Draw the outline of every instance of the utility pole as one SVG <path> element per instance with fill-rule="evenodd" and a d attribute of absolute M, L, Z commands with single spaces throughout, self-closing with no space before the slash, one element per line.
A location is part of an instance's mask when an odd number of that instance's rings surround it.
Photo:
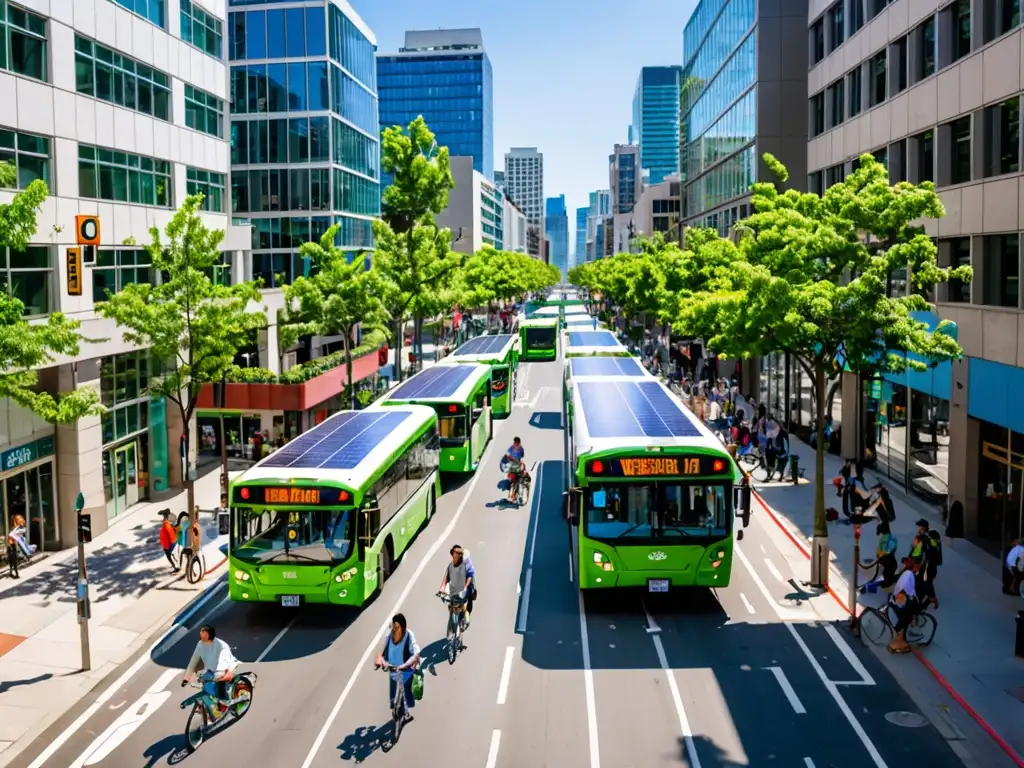
<path fill-rule="evenodd" d="M 849 605 L 851 612 L 851 616 L 850 629 L 852 634 L 858 637 L 860 632 L 859 625 L 859 621 L 857 613 L 858 575 L 860 564 L 860 549 L 861 525 L 855 523 L 854 530 L 854 552 L 852 577 L 850 581 Z"/>
<path fill-rule="evenodd" d="M 75 506 L 77 521 L 78 576 L 77 595 L 78 620 L 80 628 L 81 656 L 81 669 L 88 672 L 91 668 L 91 658 L 88 623 L 91 614 L 84 544 L 91 541 L 91 515 L 84 512 L 84 494 L 79 492 L 76 499 Z"/>

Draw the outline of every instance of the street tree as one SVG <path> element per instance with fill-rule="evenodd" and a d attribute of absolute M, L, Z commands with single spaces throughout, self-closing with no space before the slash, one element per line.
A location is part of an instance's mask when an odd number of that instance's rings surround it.
<path fill-rule="evenodd" d="M 844 366 L 854 371 L 878 373 L 925 369 L 927 365 L 959 357 L 961 351 L 945 321 L 932 330 L 915 314 L 932 309 L 926 297 L 936 285 L 949 279 L 971 281 L 971 268 L 943 269 L 937 265 L 935 244 L 917 223 L 945 214 L 932 183 L 889 185 L 887 169 L 870 155 L 863 155 L 857 170 L 841 182 L 830 186 L 823 196 L 788 190 L 781 193 L 772 182 L 752 185 L 754 213 L 736 227 L 736 244 L 706 232 L 687 232 L 688 248 L 715 250 L 701 260 L 717 265 L 707 274 L 707 286 L 682 303 L 677 321 L 691 335 L 704 337 L 706 344 L 722 356 L 738 359 L 785 351 L 799 362 L 811 379 L 816 408 L 815 505 L 811 584 L 828 586 L 828 540 L 824 496 L 824 419 L 827 374 Z M 911 289 L 900 295 L 890 295 L 889 280 L 895 274 L 907 274 Z M 788 171 L 768 153 L 764 162 L 785 183 Z"/>
<path fill-rule="evenodd" d="M 29 323 L 24 319 L 25 307 L 22 301 L 12 296 L 8 285 L 0 293 L 0 371 L 0 398 L 8 398 L 51 424 L 70 424 L 85 416 L 100 414 L 104 411 L 95 388 L 83 387 L 56 397 L 49 393 L 37 391 L 38 371 L 53 363 L 57 356 L 75 357 L 80 351 L 80 324 L 59 312 L 52 313 L 44 322 Z M 0 204 L 0 248 L 16 252 L 25 250 L 37 229 L 37 215 L 48 194 L 46 182 L 36 179 L 23 190 L 14 194 L 10 202 Z M 16 170 L 9 164 L 0 162 L 0 189 L 17 187 Z"/>
<path fill-rule="evenodd" d="M 383 301 L 383 288 L 380 277 L 372 266 L 367 253 L 358 253 L 349 261 L 348 254 L 335 244 L 335 237 L 340 227 L 336 224 L 329 228 L 319 241 L 302 244 L 300 254 L 309 259 L 312 268 L 310 277 L 300 277 L 285 289 L 285 323 L 280 327 L 281 343 L 288 347 L 304 335 L 341 336 L 343 345 L 351 410 L 357 405 L 351 358 L 354 331 L 357 325 L 364 331 L 383 329 L 388 318 Z"/>
<path fill-rule="evenodd" d="M 220 246 L 225 233 L 208 228 L 201 217 L 202 194 L 187 197 L 161 234 L 157 227 L 150 228 L 151 243 L 145 246 L 156 274 L 163 275 L 158 284 L 129 284 L 97 305 L 98 313 L 117 322 L 127 343 L 149 349 L 150 359 L 156 369 L 150 381 L 149 394 L 163 397 L 176 406 L 182 423 L 185 452 L 183 471 L 189 512 L 196 524 L 193 477 L 189 464 L 190 426 L 203 385 L 221 383 L 234 368 L 237 351 L 250 343 L 253 333 L 266 325 L 266 308 L 260 308 L 261 295 L 256 283 L 246 282 L 225 286 L 213 280 L 213 268 L 222 263 Z"/>

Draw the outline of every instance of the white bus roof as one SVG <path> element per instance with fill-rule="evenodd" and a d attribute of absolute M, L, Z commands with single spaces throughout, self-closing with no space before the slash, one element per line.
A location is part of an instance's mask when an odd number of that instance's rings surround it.
<path fill-rule="evenodd" d="M 525 327 L 558 327 L 558 317 L 533 317 L 533 318 L 521 320 L 519 324 L 520 328 Z"/>
<path fill-rule="evenodd" d="M 563 349 L 566 357 L 585 356 L 624 356 L 629 355 L 628 348 L 619 342 L 612 331 L 604 329 L 596 330 L 576 327 L 575 329 L 567 328 L 563 331 Z"/>
<path fill-rule="evenodd" d="M 447 364 L 478 362 L 482 363 L 499 362 L 505 359 L 509 353 L 519 345 L 519 334 L 502 334 L 500 335 L 482 336 L 471 339 L 455 350 L 452 355 L 440 362 Z"/>
<path fill-rule="evenodd" d="M 636 356 L 624 357 L 594 356 L 580 356 L 565 358 L 565 378 L 573 380 L 583 378 L 599 378 L 622 377 L 629 379 L 655 379 Z"/>
<path fill-rule="evenodd" d="M 580 305 L 569 305 L 564 307 L 564 311 L 566 316 L 573 315 L 587 315 L 589 314 L 584 306 Z"/>
<path fill-rule="evenodd" d="M 560 312 L 560 308 L 557 306 L 543 306 L 530 313 L 535 316 L 553 316 L 557 317 Z"/>
<path fill-rule="evenodd" d="M 711 447 L 726 450 L 716 436 L 657 379 L 616 376 L 585 376 L 573 379 L 573 408 L 572 437 L 576 455 L 619 448 L 676 447 Z"/>
<path fill-rule="evenodd" d="M 434 410 L 425 406 L 405 405 L 384 410 L 375 406 L 362 411 L 344 411 L 334 415 L 275 451 L 239 476 L 232 484 L 289 483 L 299 480 L 324 483 L 339 483 L 353 489 L 362 488 L 379 468 L 405 443 L 437 418 Z"/>
<path fill-rule="evenodd" d="M 381 404 L 389 404 L 399 402 L 436 403 L 466 402 L 480 382 L 490 376 L 490 366 L 477 363 L 462 363 L 454 362 L 446 365 L 435 365 L 420 372 L 400 384 L 385 397 Z"/>

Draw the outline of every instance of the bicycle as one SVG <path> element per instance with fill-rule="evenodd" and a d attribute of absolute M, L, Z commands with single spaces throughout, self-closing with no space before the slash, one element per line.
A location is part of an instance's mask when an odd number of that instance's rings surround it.
<path fill-rule="evenodd" d="M 858 619 L 858 626 L 861 639 L 866 645 L 878 645 L 891 643 L 895 633 L 895 627 L 891 615 L 891 603 L 887 602 L 883 608 L 865 607 Z M 926 611 L 925 605 L 915 616 L 906 630 L 905 637 L 909 644 L 927 647 L 933 641 L 937 628 L 937 620 L 934 615 Z"/>
<path fill-rule="evenodd" d="M 525 506 L 528 502 L 532 480 L 528 474 L 525 473 L 517 477 L 513 484 L 514 504 L 518 507 Z"/>
<path fill-rule="evenodd" d="M 440 591 L 436 595 L 449 606 L 449 616 L 446 631 L 447 644 L 446 648 L 449 665 L 454 664 L 458 654 L 467 648 L 462 641 L 462 636 L 467 627 L 465 621 L 465 610 L 468 602 L 464 591 L 454 596 Z"/>
<path fill-rule="evenodd" d="M 183 711 L 191 706 L 192 710 L 187 719 L 185 734 L 187 751 L 192 754 L 201 746 L 208 732 L 227 718 L 229 713 L 234 720 L 241 719 L 248 711 L 251 705 L 254 686 L 257 676 L 254 672 L 244 671 L 236 674 L 226 685 L 230 687 L 230 697 L 226 699 L 215 698 L 205 691 L 204 683 L 212 681 L 213 677 L 211 673 L 203 673 L 197 681 L 182 681 L 182 687 L 199 688 L 199 692 L 190 696 L 181 703 L 180 707 Z M 213 709 L 214 704 L 227 709 L 218 716 L 214 714 Z"/>
<path fill-rule="evenodd" d="M 393 726 L 391 740 L 381 742 L 381 750 L 388 753 L 398 741 L 402 730 L 409 714 L 405 693 L 404 676 L 405 672 L 386 662 L 382 665 L 375 665 L 375 668 L 389 673 L 395 684 L 395 693 L 392 703 L 392 718 Z"/>

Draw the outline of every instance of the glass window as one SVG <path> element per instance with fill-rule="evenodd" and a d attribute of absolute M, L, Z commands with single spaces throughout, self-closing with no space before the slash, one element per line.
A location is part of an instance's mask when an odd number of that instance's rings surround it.
<path fill-rule="evenodd" d="M 330 91 L 326 61 L 311 62 L 307 65 L 308 69 L 308 110 L 313 111 L 325 111 L 330 109 Z"/>
<path fill-rule="evenodd" d="M 845 80 L 841 78 L 830 86 L 827 90 L 826 99 L 828 108 L 829 116 L 827 127 L 832 128 L 841 124 L 844 120 L 845 98 L 845 89 L 844 91 Z"/>
<path fill-rule="evenodd" d="M 823 20 L 820 19 L 812 25 L 810 33 L 811 35 L 811 45 L 812 65 L 821 61 L 825 55 L 825 33 Z"/>
<path fill-rule="evenodd" d="M 224 108 L 223 101 L 212 94 L 185 83 L 186 126 L 222 139 L 224 127 Z"/>
<path fill-rule="evenodd" d="M 826 15 L 828 24 L 829 41 L 828 50 L 830 53 L 840 46 L 845 40 L 845 29 L 844 6 L 847 0 L 839 0 L 833 7 L 828 10 Z"/>
<path fill-rule="evenodd" d="M 349 213 L 372 216 L 380 216 L 380 188 L 378 183 L 336 168 L 333 170 L 334 190 L 334 210 L 344 211 Z"/>
<path fill-rule="evenodd" d="M 47 23 L 45 17 L 8 4 L 0 1 L 0 69 L 4 69 L 39 80 L 48 81 L 48 62 Z"/>
<path fill-rule="evenodd" d="M 971 116 L 965 116 L 948 124 L 951 145 L 950 150 L 951 155 L 950 172 L 950 184 L 958 184 L 970 181 L 972 177 L 971 170 Z"/>
<path fill-rule="evenodd" d="M 934 182 L 935 176 L 934 131 L 927 131 L 912 137 L 916 145 L 917 159 L 917 178 L 912 180 L 915 183 L 930 181 Z"/>
<path fill-rule="evenodd" d="M 911 33 L 917 37 L 917 51 L 914 63 L 914 81 L 917 82 L 934 74 L 936 67 L 936 21 L 934 16 L 928 18 Z"/>
<path fill-rule="evenodd" d="M 329 45 L 330 57 L 354 77 L 372 90 L 377 90 L 376 73 L 377 68 L 375 46 L 363 35 L 352 21 L 335 4 L 328 4 Z M 752 4 L 753 0 L 740 0 L 741 5 Z"/>
<path fill-rule="evenodd" d="M 306 31 L 305 35 L 306 55 L 310 57 L 325 56 L 327 49 L 326 14 L 324 7 L 306 7 L 305 12 L 305 25 Z"/>
<path fill-rule="evenodd" d="M 150 360 L 147 350 L 100 358 L 101 401 L 108 410 L 102 417 L 102 440 L 105 446 L 122 440 L 148 427 L 148 389 Z"/>
<path fill-rule="evenodd" d="M 987 140 L 985 148 L 985 175 L 988 176 L 1018 172 L 1020 168 L 1020 113 L 1020 97 L 1014 97 L 1001 103 L 985 108 L 984 116 Z"/>
<path fill-rule="evenodd" d="M 289 111 L 307 111 L 307 66 L 303 63 L 289 63 L 287 67 L 288 71 L 288 105 Z"/>
<path fill-rule="evenodd" d="M 1014 29 L 1020 25 L 1020 0 L 984 0 L 984 9 L 982 15 L 985 25 L 983 42 L 986 43 Z"/>
<path fill-rule="evenodd" d="M 949 250 L 949 265 L 954 268 L 971 264 L 971 237 L 961 237 L 951 239 L 941 244 Z M 971 281 L 950 280 L 948 284 L 948 301 L 956 303 L 971 303 Z"/>
<path fill-rule="evenodd" d="M 167 121 L 170 121 L 170 81 L 168 75 L 145 64 L 81 36 L 76 35 L 75 57 L 76 61 L 76 89 L 80 93 Z"/>
<path fill-rule="evenodd" d="M 107 301 L 108 295 L 117 293 L 129 284 L 148 284 L 152 283 L 153 273 L 148 252 L 142 249 L 128 248 L 115 249 L 103 248 L 97 251 L 96 264 L 93 270 L 93 302 Z"/>
<path fill-rule="evenodd" d="M 908 37 L 904 36 L 892 43 L 890 49 L 892 61 L 891 66 L 895 69 L 893 83 L 894 94 L 904 91 L 908 86 Z"/>
<path fill-rule="evenodd" d="M 268 58 L 266 15 L 266 11 L 248 11 L 246 15 L 245 27 L 246 33 L 245 45 L 246 57 L 251 60 L 258 60 Z"/>
<path fill-rule="evenodd" d="M 848 74 L 848 86 L 849 114 L 851 118 L 857 115 L 861 112 L 863 100 L 862 90 L 863 76 L 863 67 L 859 65 Z"/>
<path fill-rule="evenodd" d="M 823 171 L 816 171 L 808 175 L 808 191 L 812 194 L 821 195 L 824 191 L 824 175 Z"/>
<path fill-rule="evenodd" d="M 246 14 L 243 12 L 231 12 L 229 18 L 229 58 L 232 60 L 240 60 L 246 58 Z"/>
<path fill-rule="evenodd" d="M 952 27 L 951 63 L 955 62 L 971 53 L 971 19 L 970 0 L 958 0 L 941 12 L 947 14 Z"/>
<path fill-rule="evenodd" d="M 52 192 L 50 169 L 51 159 L 49 138 L 23 132 L 0 128 L 0 162 L 9 163 L 16 171 L 15 189 L 25 189 L 33 180 L 40 179 L 48 184 Z"/>
<path fill-rule="evenodd" d="M 267 10 L 267 59 L 282 59 L 286 57 L 286 43 L 285 10 Z"/>
<path fill-rule="evenodd" d="M 655 482 L 651 483 L 608 484 L 596 483 L 589 485 L 583 496 L 585 526 L 585 534 L 591 538 L 608 540 L 620 538 L 647 539 L 654 537 L 667 541 L 691 537 L 695 535 L 725 536 L 729 529 L 731 510 L 730 495 L 725 486 Z"/>
<path fill-rule="evenodd" d="M 22 252 L 0 246 L 0 278 L 6 286 L 8 296 L 23 303 L 23 315 L 29 317 L 49 314 L 53 310 L 52 295 L 54 275 L 51 248 L 46 246 L 29 246 Z"/>
<path fill-rule="evenodd" d="M 848 36 L 851 37 L 864 26 L 865 21 L 863 0 L 851 0 L 849 8 L 849 29 Z"/>
<path fill-rule="evenodd" d="M 225 193 L 226 187 L 224 174 L 188 167 L 187 172 L 187 195 L 204 194 L 202 209 L 208 211 L 226 213 L 226 198 Z"/>
<path fill-rule="evenodd" d="M 886 52 L 882 50 L 871 58 L 869 64 L 869 70 L 871 74 L 871 85 L 869 93 L 869 105 L 873 107 L 885 101 L 886 97 L 887 79 L 887 65 Z"/>
<path fill-rule="evenodd" d="M 302 8 L 291 8 L 286 11 L 286 55 L 290 58 L 301 58 L 305 56 L 305 39 L 304 12 Z"/>
<path fill-rule="evenodd" d="M 81 197 L 164 207 L 172 207 L 171 165 L 168 161 L 97 147 L 79 144 L 79 193 Z"/>
<path fill-rule="evenodd" d="M 165 12 L 166 4 L 166 0 L 114 0 L 115 3 L 141 16 L 161 28 L 166 28 Z"/>
<path fill-rule="evenodd" d="M 1003 307 L 1017 308 L 1019 303 L 1019 235 L 1014 234 L 984 236 L 982 278 L 983 276 L 982 304 Z"/>
<path fill-rule="evenodd" d="M 223 59 L 223 25 L 222 21 L 193 3 L 189 0 L 180 0 L 181 39 L 193 45 L 202 51 L 218 59 Z"/>
<path fill-rule="evenodd" d="M 825 93 L 819 93 L 810 98 L 810 131 L 812 136 L 817 136 L 824 132 L 825 128 Z"/>

